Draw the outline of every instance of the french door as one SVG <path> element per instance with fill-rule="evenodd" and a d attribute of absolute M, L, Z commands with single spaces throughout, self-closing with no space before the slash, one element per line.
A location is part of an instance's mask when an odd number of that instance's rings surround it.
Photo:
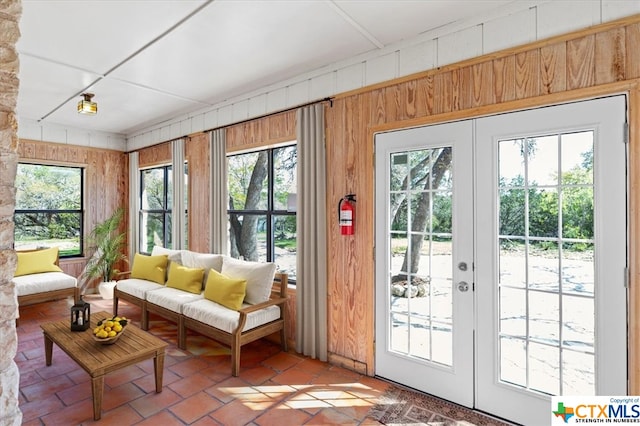
<path fill-rule="evenodd" d="M 376 135 L 376 374 L 417 389 L 524 424 L 548 424 L 551 395 L 626 395 L 626 293 L 624 276 L 626 265 L 626 166 L 624 137 L 625 97 L 619 96 Z"/>

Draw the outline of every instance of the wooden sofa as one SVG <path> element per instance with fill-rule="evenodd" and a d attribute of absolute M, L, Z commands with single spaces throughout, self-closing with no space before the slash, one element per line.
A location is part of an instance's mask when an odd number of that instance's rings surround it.
<path fill-rule="evenodd" d="M 189 294 L 185 291 L 138 279 L 120 280 L 114 289 L 113 312 L 117 316 L 119 300 L 123 300 L 141 308 L 141 327 L 147 331 L 149 327 L 149 313 L 153 313 L 177 324 L 177 335 L 178 346 L 182 349 L 186 349 L 187 330 L 190 329 L 230 347 L 231 353 L 232 376 L 238 376 L 240 369 L 240 355 L 242 346 L 261 338 L 279 332 L 283 351 L 287 351 L 286 328 L 288 323 L 286 310 L 288 277 L 286 273 L 275 273 L 268 300 L 256 304 L 243 303 L 241 308 L 236 311 L 218 304 L 204 297 L 204 286 L 201 294 Z M 182 250 L 183 259 L 189 255 L 194 256 L 193 252 Z M 223 266 L 212 266 L 212 268 L 217 270 Z M 175 256 L 177 251 L 172 251 L 170 256 Z"/>
<path fill-rule="evenodd" d="M 13 279 L 18 297 L 18 305 L 23 306 L 70 297 L 73 297 L 74 303 L 79 299 L 79 291 L 76 278 L 64 273 L 59 267 L 59 257 L 56 249 L 55 259 L 53 263 L 59 271 L 49 270 L 51 271 L 41 272 L 16 276 Z M 43 249 L 36 249 L 32 250 L 21 250 L 16 252 L 19 254 L 40 252 Z"/>

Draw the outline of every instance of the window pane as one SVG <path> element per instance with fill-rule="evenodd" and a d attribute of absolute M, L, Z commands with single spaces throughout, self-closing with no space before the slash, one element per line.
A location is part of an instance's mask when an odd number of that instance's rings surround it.
<path fill-rule="evenodd" d="M 19 164 L 17 169 L 16 182 L 16 210 L 81 210 L 82 191 L 81 182 L 82 169 L 68 167 L 27 164 Z"/>
<path fill-rule="evenodd" d="M 268 151 L 260 151 L 260 152 L 231 156 L 228 160 L 228 187 L 231 206 L 232 210 L 265 210 L 269 207 L 267 203 L 268 187 L 267 181 L 268 175 Z"/>
<path fill-rule="evenodd" d="M 81 249 L 80 239 L 81 231 L 81 213 L 61 213 L 35 212 L 33 213 L 16 213 L 14 218 L 15 224 L 15 247 L 17 250 L 26 249 L 35 249 L 41 247 L 51 247 L 55 246 L 59 247 L 59 256 L 81 255 Z"/>
<path fill-rule="evenodd" d="M 160 213 L 151 213 L 141 212 L 140 230 L 141 234 L 140 243 L 140 251 L 143 253 L 150 253 L 152 250 L 154 245 L 164 246 L 164 214 Z"/>
<path fill-rule="evenodd" d="M 267 241 L 266 237 L 267 229 L 267 219 L 265 215 L 252 215 L 230 214 L 230 220 L 231 224 L 230 229 L 230 253 L 233 258 L 240 258 L 250 261 L 267 261 Z"/>
<path fill-rule="evenodd" d="M 278 271 L 287 273 L 290 280 L 295 280 L 296 274 L 297 233 L 296 232 L 296 215 L 275 216 L 274 221 L 274 261 L 277 265 Z"/>
<path fill-rule="evenodd" d="M 164 168 L 156 168 L 142 171 L 142 189 L 141 206 L 143 210 L 163 210 L 165 207 L 165 193 Z"/>
<path fill-rule="evenodd" d="M 284 148 L 274 149 L 274 210 L 287 210 L 288 203 L 287 203 L 289 194 L 295 194 L 297 191 L 297 182 L 296 178 L 297 168 L 297 151 L 296 146 L 289 146 Z"/>
<path fill-rule="evenodd" d="M 168 165 L 167 170 L 167 180 L 166 184 L 167 198 L 167 203 L 165 207 L 168 211 L 173 205 L 173 178 L 172 167 Z"/>

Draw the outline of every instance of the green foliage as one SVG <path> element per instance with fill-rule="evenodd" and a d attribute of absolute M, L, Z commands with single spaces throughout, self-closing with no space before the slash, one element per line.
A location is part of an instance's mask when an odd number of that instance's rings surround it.
<path fill-rule="evenodd" d="M 127 258 L 122 252 L 126 239 L 126 232 L 120 232 L 120 228 L 124 214 L 124 208 L 118 208 L 111 217 L 102 222 L 97 224 L 90 234 L 88 240 L 92 254 L 83 271 L 81 277 L 82 284 L 80 289 L 84 289 L 91 280 L 99 278 L 105 282 L 112 280 L 117 272 L 115 268 L 119 262 L 126 262 Z"/>
<path fill-rule="evenodd" d="M 16 191 L 16 212 L 14 216 L 15 227 L 14 236 L 16 243 L 34 242 L 38 245 L 48 245 L 51 240 L 65 241 L 64 247 L 73 246 L 69 249 L 72 254 L 80 254 L 81 208 L 81 184 L 82 168 L 29 164 L 18 164 L 15 183 Z M 61 256 L 65 255 L 66 251 L 61 251 Z"/>

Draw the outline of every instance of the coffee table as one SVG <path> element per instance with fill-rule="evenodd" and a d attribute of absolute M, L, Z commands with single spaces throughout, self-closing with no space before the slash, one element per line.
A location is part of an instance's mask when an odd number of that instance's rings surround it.
<path fill-rule="evenodd" d="M 52 362 L 52 351 L 54 343 L 91 376 L 94 420 L 100 420 L 104 387 L 104 375 L 153 357 L 154 362 L 156 393 L 162 392 L 164 356 L 167 343 L 129 323 L 120 337 L 114 344 L 105 345 L 95 341 L 92 334 L 93 329 L 99 320 L 113 317 L 109 312 L 99 312 L 91 315 L 91 327 L 87 330 L 79 332 L 70 330 L 70 319 L 47 323 L 41 325 L 44 335 L 46 365 L 50 366 Z"/>

